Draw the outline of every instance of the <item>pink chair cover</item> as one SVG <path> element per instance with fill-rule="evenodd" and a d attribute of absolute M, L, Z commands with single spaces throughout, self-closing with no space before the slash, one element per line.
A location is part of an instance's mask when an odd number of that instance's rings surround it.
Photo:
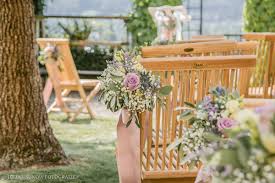
<path fill-rule="evenodd" d="M 128 112 L 126 110 L 122 110 L 119 119 L 117 126 L 117 136 L 116 155 L 118 171 L 120 183 L 141 183 L 140 152 L 140 129 L 136 126 L 134 119 L 131 123 L 130 126 L 126 127 L 125 123 L 127 123 L 129 116 Z"/>
<path fill-rule="evenodd" d="M 49 100 L 53 89 L 53 85 L 49 78 L 48 78 L 45 85 L 43 92 L 43 93 L 44 104 L 47 106 Z"/>

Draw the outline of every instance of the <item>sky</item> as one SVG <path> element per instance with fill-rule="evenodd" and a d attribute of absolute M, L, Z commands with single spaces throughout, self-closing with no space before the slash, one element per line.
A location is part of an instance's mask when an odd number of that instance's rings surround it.
<path fill-rule="evenodd" d="M 238 34 L 242 32 L 243 22 L 242 18 L 243 14 L 243 7 L 245 0 L 203 0 L 203 34 Z M 127 15 L 131 10 L 131 0 L 46 0 L 47 7 L 45 13 L 47 15 L 102 15 L 107 16 L 116 15 Z M 199 22 L 194 20 L 200 17 L 199 5 L 201 0 L 185 0 L 185 5 L 189 1 L 191 9 L 189 12 L 193 18 L 189 26 L 193 29 L 197 30 L 199 27 Z M 120 33 L 121 32 L 125 33 L 125 28 L 122 24 L 124 22 L 116 22 L 112 21 L 114 22 L 110 22 L 118 35 L 111 37 L 117 37 L 118 40 L 126 36 L 121 36 Z M 191 34 L 198 34 L 198 31 L 196 31 Z"/>

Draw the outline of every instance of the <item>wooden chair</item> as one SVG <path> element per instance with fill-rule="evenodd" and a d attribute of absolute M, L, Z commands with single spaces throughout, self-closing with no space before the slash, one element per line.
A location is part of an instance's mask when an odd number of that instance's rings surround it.
<path fill-rule="evenodd" d="M 260 98 L 275 98 L 275 33 L 248 33 L 246 34 L 242 37 L 249 41 L 257 41 L 257 60 L 256 69 L 251 78 L 252 81 L 249 93 L 249 97 Z"/>
<path fill-rule="evenodd" d="M 147 69 L 160 76 L 161 81 L 164 85 L 169 84 L 173 86 L 172 92 L 166 99 L 166 105 L 163 109 L 158 103 L 153 111 L 149 113 L 149 118 L 145 113 L 140 115 L 140 120 L 143 127 L 140 130 L 140 136 L 141 174 L 143 183 L 165 182 L 188 183 L 194 182 L 197 174 L 197 169 L 192 170 L 186 165 L 181 165 L 179 155 L 176 149 L 169 152 L 166 150 L 169 143 L 181 137 L 183 133 L 183 127 L 186 126 L 186 121 L 181 121 L 177 120 L 177 115 L 183 111 L 176 111 L 175 108 L 179 106 L 183 106 L 185 100 L 186 101 L 195 103 L 203 98 L 207 93 L 210 87 L 220 85 L 227 87 L 232 90 L 239 90 L 241 94 L 245 94 L 248 83 L 249 74 L 256 63 L 256 57 L 252 55 L 230 56 L 215 56 L 193 57 L 183 57 L 177 56 L 148 58 L 148 53 L 144 52 L 145 58 L 141 58 L 142 65 Z M 161 56 L 157 53 L 154 53 L 155 56 Z M 147 51 L 147 48 L 142 49 Z"/>
<path fill-rule="evenodd" d="M 73 121 L 81 112 L 87 112 L 83 110 L 86 109 L 90 116 L 94 119 L 95 114 L 89 105 L 89 101 L 97 94 L 100 88 L 100 84 L 98 80 L 90 79 L 80 79 L 72 57 L 69 45 L 69 39 L 45 38 L 38 38 L 37 42 L 42 50 L 49 44 L 57 47 L 58 50 L 62 58 L 60 58 L 56 61 L 52 60 L 46 60 L 46 64 L 45 64 L 51 84 L 52 84 L 55 92 L 55 100 L 48 109 L 47 112 L 56 111 L 63 111 L 68 115 L 69 121 Z M 80 94 L 80 99 L 68 97 L 72 91 L 76 91 Z M 79 103 L 80 105 L 78 108 L 74 109 L 69 104 L 75 104 Z M 87 96 L 84 89 L 92 89 L 90 93 Z M 49 84 L 49 80 L 47 83 Z"/>

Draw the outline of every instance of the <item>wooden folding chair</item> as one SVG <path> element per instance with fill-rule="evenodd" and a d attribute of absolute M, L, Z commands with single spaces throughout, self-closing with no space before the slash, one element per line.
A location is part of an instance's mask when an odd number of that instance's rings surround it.
<path fill-rule="evenodd" d="M 69 45 L 69 39 L 47 38 L 38 38 L 37 42 L 42 50 L 49 44 L 57 47 L 58 51 L 61 55 L 57 60 L 47 60 L 45 65 L 47 70 L 50 82 L 48 80 L 46 86 L 50 86 L 47 88 L 49 90 L 51 83 L 55 92 L 55 100 L 50 106 L 47 111 L 49 112 L 54 111 L 63 111 L 68 115 L 69 121 L 74 121 L 79 114 L 83 112 L 88 112 L 92 119 L 95 117 L 95 114 L 88 103 L 93 99 L 100 89 L 100 84 L 98 80 L 90 79 L 80 79 L 72 57 Z M 80 99 L 76 98 L 69 97 L 69 95 L 72 91 L 76 91 L 80 94 Z M 70 105 L 70 103 L 74 105 L 78 103 L 81 105 L 74 110 Z M 92 89 L 88 95 L 86 95 L 84 88 Z M 45 90 L 45 95 L 48 93 Z M 50 96 L 45 96 L 45 98 L 49 97 Z M 85 108 L 88 111 L 84 111 Z"/>
<path fill-rule="evenodd" d="M 184 101 L 195 103 L 201 100 L 207 93 L 210 88 L 217 85 L 225 86 L 232 90 L 239 90 L 241 94 L 246 94 L 247 89 L 249 82 L 249 74 L 256 64 L 256 55 L 213 56 L 191 57 L 170 56 L 168 57 L 154 57 L 148 58 L 148 53 L 146 58 L 142 58 L 141 62 L 144 67 L 161 77 L 161 82 L 165 85 L 169 84 L 173 86 L 173 90 L 166 100 L 166 107 L 161 107 L 158 103 L 153 111 L 149 113 L 149 118 L 147 118 L 145 113 L 140 115 L 140 119 L 142 126 L 147 128 L 140 128 L 140 138 L 141 174 L 143 183 L 165 182 L 188 183 L 194 182 L 197 174 L 198 169 L 191 170 L 187 165 L 180 165 L 180 156 L 177 150 L 167 151 L 167 146 L 176 139 L 182 137 L 183 133 L 183 127 L 187 126 L 186 121 L 178 120 L 176 116 L 182 112 L 174 109 L 179 106 L 183 106 Z M 155 52 L 154 55 L 161 56 Z"/>

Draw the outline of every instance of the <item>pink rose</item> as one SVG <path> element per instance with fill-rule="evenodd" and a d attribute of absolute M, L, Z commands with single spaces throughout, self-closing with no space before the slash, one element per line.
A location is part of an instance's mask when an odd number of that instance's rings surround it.
<path fill-rule="evenodd" d="M 139 89 L 140 80 L 139 76 L 135 73 L 129 73 L 125 76 L 124 81 L 124 86 L 130 90 L 131 91 L 133 91 L 137 89 L 138 87 Z"/>
<path fill-rule="evenodd" d="M 218 128 L 221 132 L 222 131 L 225 129 L 229 129 L 233 127 L 234 125 L 235 127 L 236 122 L 233 120 L 229 118 L 220 118 L 217 123 Z"/>

